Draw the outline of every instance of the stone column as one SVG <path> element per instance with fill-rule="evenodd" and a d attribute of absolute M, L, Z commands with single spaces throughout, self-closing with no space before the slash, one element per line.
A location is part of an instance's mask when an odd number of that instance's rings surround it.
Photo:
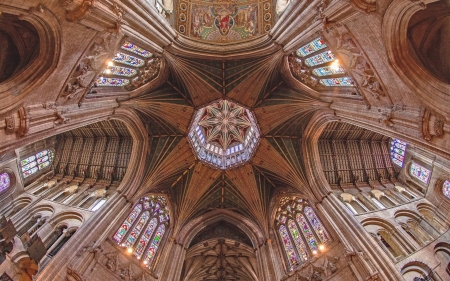
<path fill-rule="evenodd" d="M 332 193 L 329 193 L 317 207 L 331 226 L 338 237 L 337 237 L 342 243 L 346 251 L 345 255 L 354 273 L 366 280 L 377 275 L 383 280 L 402 280 L 402 277 L 395 267 L 387 253 L 382 250 L 377 243 L 364 228 L 346 208 L 342 206 L 342 202 Z"/>
<path fill-rule="evenodd" d="M 96 241 L 95 246 L 98 245 L 110 235 L 113 229 L 112 228 L 117 226 L 119 219 L 123 217 L 123 213 L 128 212 L 131 205 L 121 194 L 115 193 L 105 205 L 104 207 L 99 210 L 86 222 L 81 226 L 70 240 L 64 245 L 63 249 L 58 254 L 64 253 L 64 258 L 54 258 L 49 263 L 39 274 L 36 280 L 65 280 L 66 276 L 66 268 L 69 266 L 75 270 L 83 265 L 84 259 L 77 257 L 77 253 L 82 245 L 90 245 L 94 241 Z"/>

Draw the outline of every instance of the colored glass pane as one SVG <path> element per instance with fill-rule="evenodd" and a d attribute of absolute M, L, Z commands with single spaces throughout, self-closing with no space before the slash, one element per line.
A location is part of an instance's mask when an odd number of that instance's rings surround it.
<path fill-rule="evenodd" d="M 140 259 L 149 241 L 152 236 L 155 229 L 158 223 L 157 218 L 152 218 L 154 219 L 151 219 L 145 231 L 135 249 L 134 254 L 138 259 Z"/>
<path fill-rule="evenodd" d="M 125 243 L 125 247 L 133 247 L 143 229 L 147 222 L 150 217 L 149 212 L 144 212 L 139 219 L 137 223 L 130 234 L 129 235 Z"/>
<path fill-rule="evenodd" d="M 326 243 L 330 241 L 332 239 L 331 238 L 326 230 L 323 226 L 322 224 L 311 207 L 307 206 L 304 208 L 304 212 L 309 221 L 322 243 Z"/>
<path fill-rule="evenodd" d="M 23 177 L 26 178 L 30 176 L 38 171 L 38 168 L 36 167 L 33 168 L 24 172 L 23 173 Z"/>
<path fill-rule="evenodd" d="M 291 218 L 288 222 L 288 227 L 290 232 L 293 239 L 293 241 L 299 254 L 302 259 L 303 260 L 307 260 L 308 256 L 306 247 L 302 239 L 297 226 L 293 220 Z"/>
<path fill-rule="evenodd" d="M 354 84 L 353 80 L 349 77 L 341 77 L 339 78 L 334 78 L 320 79 L 319 82 L 324 86 L 339 86 L 350 87 L 354 86 Z"/>
<path fill-rule="evenodd" d="M 305 64 L 311 67 L 312 66 L 314 66 L 329 62 L 335 60 L 335 58 L 334 54 L 330 51 L 326 51 L 311 57 L 304 60 Z"/>
<path fill-rule="evenodd" d="M 35 161 L 36 157 L 37 156 L 32 155 L 34 156 L 31 156 L 25 159 L 21 160 L 21 166 L 23 166 L 32 162 Z"/>
<path fill-rule="evenodd" d="M 130 77 L 135 76 L 137 73 L 138 72 L 134 69 L 118 66 L 112 66 L 112 67 L 105 69 L 102 73 L 102 74 L 113 75 L 123 76 Z"/>
<path fill-rule="evenodd" d="M 43 169 L 51 164 L 50 163 L 50 162 L 47 161 L 47 162 L 40 163 L 38 166 L 40 171 L 42 169 Z"/>
<path fill-rule="evenodd" d="M 121 47 L 123 49 L 136 54 L 143 57 L 148 58 L 152 56 L 153 54 L 150 52 L 142 48 L 137 46 L 134 44 L 129 42 L 125 42 Z"/>
<path fill-rule="evenodd" d="M 291 269 L 297 265 L 301 264 L 300 263 L 299 259 L 296 254 L 287 231 L 286 227 L 282 224 L 279 228 L 279 232 L 284 248 Z"/>
<path fill-rule="evenodd" d="M 133 56 L 118 52 L 114 58 L 113 59 L 115 62 L 124 64 L 136 67 L 140 67 L 144 65 L 144 60 L 137 58 Z"/>
<path fill-rule="evenodd" d="M 165 230 L 165 226 L 166 225 L 162 224 L 157 229 L 152 242 L 148 249 L 145 257 L 145 261 L 150 265 L 155 257 L 156 253 L 163 236 L 164 236 Z"/>
<path fill-rule="evenodd" d="M 391 143 L 391 147 L 390 149 L 392 162 L 397 165 L 401 167 L 403 166 L 404 159 L 406 147 L 406 143 L 397 139 L 393 139 Z"/>
<path fill-rule="evenodd" d="M 327 47 L 323 39 L 322 38 L 318 38 L 298 49 L 297 52 L 296 52 L 298 56 L 303 57 L 313 53 L 326 47 Z"/>
<path fill-rule="evenodd" d="M 443 192 L 444 196 L 445 196 L 450 199 L 450 181 L 446 180 L 443 184 Z"/>
<path fill-rule="evenodd" d="M 313 70 L 313 74 L 317 76 L 324 76 L 340 74 L 346 73 L 343 67 L 339 65 L 337 68 L 332 67 L 330 66 L 326 66 L 314 69 Z"/>
<path fill-rule="evenodd" d="M 138 203 L 133 210 L 117 231 L 114 236 L 113 239 L 118 243 L 120 243 L 140 213 L 142 209 L 142 205 Z"/>
<path fill-rule="evenodd" d="M 39 158 L 37 159 L 37 163 L 40 164 L 44 162 L 48 161 L 49 157 L 47 156 L 43 156 L 45 157 Z"/>
<path fill-rule="evenodd" d="M 37 159 L 38 158 L 41 158 L 47 155 L 48 155 L 48 150 L 43 150 L 45 151 L 42 151 L 36 154 Z"/>
<path fill-rule="evenodd" d="M 1 173 L 0 176 L 0 192 L 6 190 L 10 185 L 10 178 L 8 174 L 9 173 Z"/>
<path fill-rule="evenodd" d="M 412 163 L 410 169 L 410 175 L 418 179 L 427 185 L 429 177 L 431 173 L 429 170 L 415 163 Z"/>
<path fill-rule="evenodd" d="M 296 216 L 297 221 L 299 224 L 301 230 L 311 250 L 316 250 L 316 252 L 318 248 L 313 234 L 306 220 L 303 215 L 298 213 Z"/>
<path fill-rule="evenodd" d="M 124 86 L 128 85 L 130 81 L 128 79 L 118 78 L 112 78 L 102 77 L 98 77 L 95 82 L 95 84 L 97 87 L 106 86 L 115 86 L 117 87 Z"/>
<path fill-rule="evenodd" d="M 28 171 L 29 170 L 37 165 L 37 162 L 35 161 L 32 162 L 23 166 L 22 166 L 21 170 L 22 168 L 22 172 Z"/>

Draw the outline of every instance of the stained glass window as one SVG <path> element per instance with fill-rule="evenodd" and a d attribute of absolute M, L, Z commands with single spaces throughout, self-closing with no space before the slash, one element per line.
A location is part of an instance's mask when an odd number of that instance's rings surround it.
<path fill-rule="evenodd" d="M 113 240 L 121 246 L 126 247 L 128 251 L 132 251 L 134 256 L 138 259 L 141 259 L 144 255 L 144 264 L 148 266 L 153 262 L 160 244 L 170 220 L 169 207 L 168 209 L 166 198 L 163 196 L 150 196 L 139 199 L 139 202 L 127 218 L 119 228 L 113 238 Z"/>
<path fill-rule="evenodd" d="M 52 150 L 47 149 L 40 152 L 34 155 L 28 157 L 20 161 L 21 168 L 23 177 L 26 178 L 34 174 L 38 171 L 50 166 L 50 163 L 53 161 L 54 155 Z"/>
<path fill-rule="evenodd" d="M 163 236 L 164 236 L 165 230 L 165 225 L 163 224 L 161 224 L 158 228 L 155 234 L 152 242 L 150 246 L 147 251 L 145 258 L 144 263 L 148 264 L 152 264 L 151 263 L 155 257 L 157 251 Z"/>
<path fill-rule="evenodd" d="M 137 46 L 134 44 L 129 42 L 125 42 L 121 47 L 123 49 L 129 51 L 133 53 L 141 56 L 145 58 L 149 58 L 153 56 L 154 55 L 150 52 L 142 48 Z"/>
<path fill-rule="evenodd" d="M 450 181 L 448 180 L 446 180 L 443 184 L 442 189 L 443 187 L 443 192 L 444 196 L 445 196 L 450 199 Z"/>
<path fill-rule="evenodd" d="M 316 39 L 297 50 L 297 52 L 296 52 L 298 56 L 303 57 L 311 54 L 317 51 L 327 47 L 327 46 L 322 38 L 318 38 Z"/>
<path fill-rule="evenodd" d="M 10 185 L 10 178 L 8 173 L 0 173 L 0 192 L 1 192 L 7 189 Z"/>
<path fill-rule="evenodd" d="M 137 73 L 138 72 L 134 69 L 129 68 L 125 67 L 117 66 L 112 66 L 110 67 L 105 69 L 102 73 L 103 74 L 109 74 L 113 75 L 130 77 L 135 76 Z"/>
<path fill-rule="evenodd" d="M 137 67 L 143 66 L 145 61 L 136 57 L 119 52 L 118 52 L 114 58 L 113 59 L 115 62 L 132 66 Z"/>
<path fill-rule="evenodd" d="M 98 77 L 95 82 L 95 86 L 99 87 L 102 86 L 118 86 L 116 87 L 124 86 L 128 85 L 130 81 L 128 79 L 118 78 L 112 78 L 102 77 Z"/>
<path fill-rule="evenodd" d="M 335 60 L 335 58 L 334 54 L 330 51 L 326 51 L 308 58 L 304 60 L 305 64 L 311 67 L 312 66 L 320 65 Z"/>
<path fill-rule="evenodd" d="M 391 153 L 391 159 L 393 163 L 400 167 L 404 166 L 403 165 L 406 149 L 406 147 L 407 143 L 397 139 L 394 139 L 393 141 L 392 139 L 390 151 Z"/>
<path fill-rule="evenodd" d="M 340 65 L 339 65 L 335 67 L 330 66 L 318 67 L 320 68 L 313 69 L 313 74 L 317 76 L 327 76 L 331 75 L 344 74 L 345 72 L 344 68 Z"/>
<path fill-rule="evenodd" d="M 427 169 L 423 167 L 416 163 L 412 163 L 410 167 L 410 175 L 418 179 L 422 182 L 426 184 L 428 183 L 429 177 L 431 173 L 430 170 Z"/>
<path fill-rule="evenodd" d="M 320 84 L 324 85 L 325 86 L 339 86 L 350 87 L 354 86 L 354 84 L 353 80 L 349 77 L 341 77 L 339 78 L 333 78 L 321 79 L 319 80 Z"/>
<path fill-rule="evenodd" d="M 293 247 L 291 242 L 291 238 L 289 236 L 285 226 L 281 225 L 279 229 L 280 237 L 286 253 L 290 267 L 290 269 L 299 264 L 300 264 L 300 262 Z"/>
<path fill-rule="evenodd" d="M 293 196 L 294 197 L 283 197 L 280 201 L 280 206 L 275 217 L 276 219 L 276 223 L 289 265 L 291 270 L 296 266 L 307 260 L 310 256 L 318 253 L 320 243 L 321 244 L 325 244 L 331 241 L 331 237 L 313 210 L 305 200 L 301 198 Z"/>

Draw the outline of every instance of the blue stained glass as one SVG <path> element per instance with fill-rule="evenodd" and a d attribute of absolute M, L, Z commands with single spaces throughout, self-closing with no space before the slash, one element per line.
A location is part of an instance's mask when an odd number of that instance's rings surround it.
<path fill-rule="evenodd" d="M 21 160 L 21 166 L 23 166 L 32 162 L 35 161 L 36 157 L 37 156 L 32 155 L 34 156 L 31 156 L 25 159 Z"/>
<path fill-rule="evenodd" d="M 346 73 L 345 72 L 344 68 L 340 65 L 336 68 L 330 66 L 326 66 L 314 69 L 313 72 L 314 75 L 319 76 L 324 76 L 340 74 Z"/>
<path fill-rule="evenodd" d="M 128 85 L 130 81 L 127 79 L 118 78 L 114 78 L 98 77 L 95 82 L 95 84 L 97 87 L 104 86 L 118 86 L 116 87 L 124 86 Z"/>
<path fill-rule="evenodd" d="M 118 243 L 120 243 L 130 228 L 133 223 L 136 219 L 140 213 L 142 209 L 142 205 L 139 204 L 135 206 L 133 210 L 117 231 L 114 236 L 113 239 Z"/>
<path fill-rule="evenodd" d="M 317 244 L 309 226 L 306 220 L 302 214 L 298 213 L 296 216 L 297 222 L 298 222 L 303 233 L 306 239 L 311 250 L 316 251 L 318 250 Z"/>
<path fill-rule="evenodd" d="M 292 237 L 294 241 L 294 243 L 297 249 L 298 253 L 300 253 L 302 260 L 307 260 L 308 258 L 307 250 L 302 238 L 298 230 L 298 228 L 294 221 L 291 218 L 288 222 L 288 227 Z"/>
<path fill-rule="evenodd" d="M 125 42 L 121 47 L 123 49 L 129 51 L 146 58 L 153 56 L 154 55 L 150 52 L 142 48 L 137 46 L 134 44 L 129 42 Z"/>
<path fill-rule="evenodd" d="M 36 166 L 37 166 L 37 162 L 35 161 L 32 162 L 26 165 L 22 166 L 22 172 L 23 172 L 27 171 Z"/>
<path fill-rule="evenodd" d="M 449 200 L 450 198 L 450 181 L 446 180 L 443 184 L 443 192 L 444 196 L 446 196 Z"/>
<path fill-rule="evenodd" d="M 23 177 L 26 178 L 30 176 L 38 171 L 38 168 L 36 167 L 33 168 L 24 172 L 23 173 Z"/>
<path fill-rule="evenodd" d="M 331 238 L 311 207 L 307 206 L 306 208 L 305 206 L 304 212 L 310 223 L 315 231 L 316 235 L 318 236 L 322 243 L 326 243 L 331 240 Z"/>
<path fill-rule="evenodd" d="M 146 229 L 146 230 L 139 241 L 134 252 L 134 255 L 139 259 L 140 259 L 144 251 L 147 246 L 148 242 L 153 234 L 154 231 L 158 223 L 155 217 L 149 223 Z"/>
<path fill-rule="evenodd" d="M 149 212 L 146 212 L 142 214 L 137 223 L 128 237 L 125 243 L 125 246 L 128 247 L 133 247 L 138 238 L 140 234 L 147 222 L 150 217 Z"/>
<path fill-rule="evenodd" d="M 10 185 L 10 178 L 8 174 L 9 173 L 1 173 L 0 176 L 0 192 L 1 192 L 7 189 Z"/>
<path fill-rule="evenodd" d="M 145 262 L 150 265 L 155 257 L 157 251 L 165 232 L 165 226 L 166 225 L 162 224 L 157 229 L 152 242 L 147 251 L 145 258 Z"/>
<path fill-rule="evenodd" d="M 314 66 L 329 62 L 335 60 L 335 58 L 334 54 L 330 51 L 326 51 L 311 57 L 304 60 L 305 64 L 311 67 L 312 66 Z"/>
<path fill-rule="evenodd" d="M 412 163 L 410 167 L 410 174 L 414 177 L 418 179 L 427 185 L 431 171 L 421 166 L 416 163 Z"/>
<path fill-rule="evenodd" d="M 326 47 L 327 47 L 323 39 L 322 38 L 318 38 L 298 49 L 297 52 L 296 52 L 298 56 L 303 57 L 313 53 Z"/>
<path fill-rule="evenodd" d="M 114 58 L 113 59 L 114 62 L 125 64 L 136 67 L 140 67 L 144 65 L 144 60 L 137 58 L 133 56 L 118 52 Z"/>
<path fill-rule="evenodd" d="M 137 74 L 137 70 L 119 66 L 113 66 L 108 69 L 108 68 L 103 71 L 102 74 L 114 75 L 130 77 L 134 76 Z"/>
<path fill-rule="evenodd" d="M 353 80 L 349 77 L 341 77 L 339 78 L 334 78 L 320 79 L 320 83 L 325 86 L 343 86 L 350 87 L 354 86 L 354 84 Z"/>
<path fill-rule="evenodd" d="M 391 158 L 392 162 L 400 167 L 404 166 L 403 165 L 406 147 L 406 143 L 397 139 L 393 139 L 395 140 L 392 140 L 390 150 L 391 154 Z"/>

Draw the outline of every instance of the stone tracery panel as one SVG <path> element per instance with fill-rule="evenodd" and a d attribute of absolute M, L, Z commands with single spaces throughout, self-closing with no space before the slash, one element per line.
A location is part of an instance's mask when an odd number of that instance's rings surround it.
<path fill-rule="evenodd" d="M 195 0 L 181 0 L 178 6 L 177 29 L 180 34 L 199 40 L 220 43 L 224 43 L 250 39 L 266 33 L 272 29 L 272 12 L 271 1 L 257 0 L 220 0 L 216 1 L 212 0 L 203 1 Z"/>

